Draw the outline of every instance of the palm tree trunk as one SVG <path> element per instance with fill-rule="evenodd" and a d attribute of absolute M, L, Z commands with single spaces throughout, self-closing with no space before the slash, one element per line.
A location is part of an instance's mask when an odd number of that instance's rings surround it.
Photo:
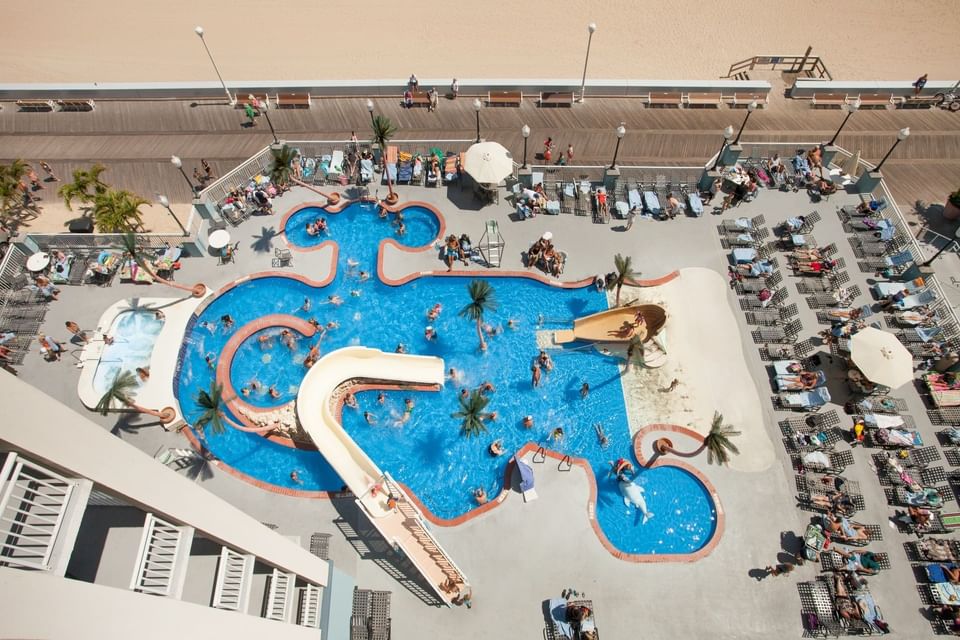
<path fill-rule="evenodd" d="M 126 403 L 129 408 L 139 413 L 155 417 L 165 424 L 172 422 L 176 415 L 175 409 L 167 407 L 160 411 L 140 406 L 134 403 Z"/>
<path fill-rule="evenodd" d="M 616 288 L 616 297 L 615 306 L 618 307 L 620 306 L 621 292 L 621 291 L 623 284 L 622 282 L 618 282 Z"/>
<path fill-rule="evenodd" d="M 704 440 L 698 448 L 692 451 L 688 452 L 679 451 L 669 445 L 665 445 L 659 453 L 663 455 L 671 454 L 679 457 L 690 458 L 695 457 L 704 451 L 706 447 L 706 443 Z"/>
<path fill-rule="evenodd" d="M 277 429 L 274 425 L 270 425 L 263 427 L 248 427 L 231 419 L 221 412 L 221 418 L 236 430 L 248 433 L 261 434 Z"/>
<path fill-rule="evenodd" d="M 339 200 L 340 197 L 338 193 L 334 192 L 330 194 L 326 194 L 313 186 L 305 183 L 294 177 L 290 177 L 290 181 L 298 185 L 306 188 L 322 196 L 327 200 L 328 204 L 336 204 Z"/>
<path fill-rule="evenodd" d="M 476 328 L 480 346 L 480 351 L 485 351 L 487 347 L 485 340 L 483 336 L 482 325 L 481 327 L 482 318 L 478 316 L 476 323 Z"/>
<path fill-rule="evenodd" d="M 140 266 L 144 268 L 153 279 L 169 287 L 184 291 L 190 292 L 193 296 L 198 298 L 203 296 L 206 291 L 206 286 L 201 283 L 196 284 L 192 286 L 184 285 L 158 276 L 155 271 L 147 266 L 148 262 L 145 259 Z"/>

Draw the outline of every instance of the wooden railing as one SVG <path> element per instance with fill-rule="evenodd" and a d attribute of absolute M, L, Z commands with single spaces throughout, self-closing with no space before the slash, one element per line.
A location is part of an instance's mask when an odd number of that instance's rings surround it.
<path fill-rule="evenodd" d="M 737 62 L 731 65 L 726 76 L 721 78 L 734 78 L 745 71 L 752 70 L 758 67 L 767 68 L 774 70 L 778 69 L 790 73 L 804 74 L 808 77 L 832 80 L 832 76 L 827 69 L 822 59 L 816 56 L 804 55 L 767 55 L 763 56 L 754 56 Z"/>

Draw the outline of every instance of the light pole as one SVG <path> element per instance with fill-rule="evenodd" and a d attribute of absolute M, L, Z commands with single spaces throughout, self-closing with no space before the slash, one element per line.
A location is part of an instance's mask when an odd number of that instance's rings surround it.
<path fill-rule="evenodd" d="M 751 101 L 747 107 L 747 113 L 741 126 L 735 138 L 731 144 L 736 145 L 739 141 L 746 124 L 751 114 L 756 110 L 758 105 L 756 101 Z"/>
<path fill-rule="evenodd" d="M 624 126 L 622 125 L 617 127 L 616 132 L 617 140 L 613 157 L 612 163 L 610 167 L 611 170 L 615 169 L 617 160 L 618 153 L 621 141 L 625 134 L 626 130 Z"/>
<path fill-rule="evenodd" d="M 201 40 L 216 73 L 222 85 L 231 106 L 236 105 L 236 98 L 232 96 L 225 83 L 213 57 L 204 39 L 204 29 L 200 26 L 196 26 L 195 32 Z"/>
<path fill-rule="evenodd" d="M 521 133 L 524 141 L 523 162 L 522 168 L 525 169 L 527 168 L 527 144 L 529 136 L 531 131 L 528 125 L 524 124 L 521 130 Z"/>
<path fill-rule="evenodd" d="M 584 67 L 581 86 L 581 90 L 579 102 L 583 103 L 584 101 L 585 83 L 591 43 L 593 34 L 597 29 L 597 25 L 591 22 L 588 26 L 588 43 L 586 51 Z"/>
<path fill-rule="evenodd" d="M 372 127 L 375 127 L 374 114 L 373 116 L 374 107 L 374 103 L 369 98 L 366 102 L 366 107 L 369 113 Z"/>
<path fill-rule="evenodd" d="M 860 98 L 858 97 L 853 102 L 844 104 L 843 108 L 847 111 L 847 114 L 836 132 L 826 146 L 832 146 L 837 139 L 840 133 L 852 115 L 860 108 L 861 104 Z"/>
<path fill-rule="evenodd" d="M 480 100 L 478 98 L 474 100 L 473 104 L 476 114 L 476 141 L 478 144 L 481 140 L 480 133 L 480 112 L 483 106 Z"/>
<path fill-rule="evenodd" d="M 269 104 L 266 99 L 263 103 L 262 111 L 265 117 L 271 132 L 273 139 L 275 145 L 280 144 L 275 130 L 270 119 L 269 113 Z M 249 98 L 255 100 L 254 96 L 250 95 Z"/>
<path fill-rule="evenodd" d="M 887 153 L 873 171 L 875 172 L 879 172 L 883 164 L 892 153 L 899 143 L 906 139 L 910 134 L 910 129 L 907 126 L 898 132 L 897 139 Z"/>
<path fill-rule="evenodd" d="M 191 193 L 196 194 L 197 189 L 187 175 L 183 169 L 181 160 L 177 155 L 172 155 L 170 160 L 171 164 L 177 168 L 180 172 L 184 179 L 190 187 Z"/>
<path fill-rule="evenodd" d="M 723 130 L 724 139 L 713 165 L 710 169 L 710 171 L 716 170 L 722 156 L 725 148 L 733 139 L 733 126 L 728 126 Z"/>
<path fill-rule="evenodd" d="M 157 198 L 160 204 L 166 209 L 173 218 L 182 231 L 184 237 L 189 235 L 186 229 L 180 221 L 169 205 L 170 205 L 168 198 L 164 194 L 159 194 Z"/>

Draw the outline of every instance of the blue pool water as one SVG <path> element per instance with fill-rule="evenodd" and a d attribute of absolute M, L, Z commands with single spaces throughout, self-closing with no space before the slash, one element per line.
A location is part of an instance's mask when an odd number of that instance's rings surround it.
<path fill-rule="evenodd" d="M 317 207 L 307 207 L 290 216 L 285 225 L 285 232 L 288 242 L 297 247 L 314 247 L 329 239 L 340 243 L 342 251 L 344 239 L 348 242 L 359 234 L 377 244 L 382 238 L 392 238 L 401 244 L 411 247 L 421 247 L 429 244 L 437 238 L 440 230 L 440 224 L 433 212 L 421 206 L 409 206 L 402 209 L 403 221 L 405 232 L 402 236 L 397 233 L 398 228 L 394 223 L 395 217 L 392 213 L 387 220 L 380 219 L 376 214 L 377 207 L 374 202 L 351 203 L 338 213 L 328 213 L 325 209 Z M 328 231 L 315 236 L 308 235 L 305 225 L 323 217 L 328 222 Z"/>
<path fill-rule="evenodd" d="M 201 412 L 194 399 L 200 389 L 208 388 L 214 376 L 203 355 L 219 353 L 231 333 L 216 325 L 219 317 L 228 312 L 239 327 L 266 314 L 283 313 L 338 325 L 318 341 L 322 353 L 353 344 L 393 351 L 402 342 L 410 353 L 439 356 L 461 376 L 438 392 L 389 391 L 380 405 L 375 390 L 357 394 L 360 410 L 344 409 L 343 426 L 379 467 L 410 487 L 436 517 L 451 519 L 473 509 L 472 491 L 482 485 L 491 497 L 500 492 L 509 455 L 496 458 L 487 453 L 490 442 L 501 438 L 509 453 L 530 441 L 548 445 L 548 433 L 557 426 L 564 428 L 565 439 L 548 447 L 589 460 L 598 484 L 597 519 L 605 535 L 615 547 L 629 553 L 687 553 L 703 547 L 713 534 L 716 512 L 706 489 L 693 475 L 672 466 L 642 471 L 635 481 L 645 488 L 648 507 L 656 516 L 643 525 L 634 508 L 626 508 L 614 480 L 608 477 L 609 463 L 620 456 L 634 461 L 617 362 L 586 347 L 552 350 L 555 367 L 535 390 L 531 385 L 530 364 L 538 352 L 536 333 L 567 326 L 574 317 L 606 309 L 605 296 L 590 289 L 559 289 L 523 278 L 490 278 L 499 307 L 486 321 L 502 332 L 490 339 L 487 353 L 479 353 L 474 323 L 456 314 L 468 301 L 466 277 L 427 277 L 393 288 L 372 277 L 360 282 L 359 270 L 375 274 L 377 243 L 389 230 L 389 222 L 380 221 L 370 207 L 356 207 L 352 227 L 331 227 L 340 248 L 338 272 L 332 283 L 320 289 L 286 277 L 271 277 L 248 281 L 231 289 L 207 306 L 189 333 L 182 356 L 178 392 L 185 418 L 192 422 Z M 221 435 L 207 435 L 208 447 L 226 463 L 269 484 L 310 490 L 337 490 L 343 484 L 318 452 L 291 449 L 269 442 L 258 436 L 231 429 Z M 238 391 L 254 377 L 265 387 L 273 384 L 282 395 L 276 400 L 261 392 L 246 399 L 265 408 L 293 400 L 305 371 L 301 361 L 316 338 L 299 337 L 293 350 L 278 341 L 279 328 L 264 331 L 274 336 L 271 347 L 264 348 L 254 335 L 239 348 L 232 367 L 230 380 Z M 497 386 L 487 409 L 499 415 L 486 434 L 468 440 L 451 414 L 458 410 L 459 390 L 477 386 L 487 380 Z M 412 417 L 404 423 L 399 420 L 405 397 L 416 402 Z M 425 313 L 437 301 L 444 307 L 439 319 L 429 323 Z M 593 424 L 600 422 L 610 442 L 601 449 Z M 439 334 L 437 341 L 426 341 L 423 328 L 431 323 Z M 520 422 L 527 413 L 535 417 L 535 426 L 528 430 Z M 377 416 L 377 425 L 368 425 L 361 415 L 366 410 Z M 590 384 L 590 396 L 581 400 L 580 388 L 584 380 Z M 294 484 L 288 476 L 295 469 L 303 484 Z M 330 304 L 329 296 L 339 296 L 343 304 Z M 348 257 L 361 263 L 349 270 Z M 509 319 L 516 321 L 516 329 L 506 327 Z"/>
<path fill-rule="evenodd" d="M 133 372 L 137 367 L 148 367 L 156 339 L 163 325 L 163 320 L 157 319 L 153 310 L 133 310 L 122 312 L 116 316 L 106 333 L 114 339 L 113 344 L 104 346 L 93 379 L 93 386 L 99 395 L 104 394 L 118 373 L 125 371 Z"/>

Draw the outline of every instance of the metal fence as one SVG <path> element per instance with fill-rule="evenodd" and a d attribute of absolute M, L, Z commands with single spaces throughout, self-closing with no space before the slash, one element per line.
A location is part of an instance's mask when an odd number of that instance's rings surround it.
<path fill-rule="evenodd" d="M 28 233 L 26 239 L 36 245 L 38 251 L 60 250 L 68 252 L 74 251 L 79 252 L 124 248 L 124 234 L 38 234 Z M 136 234 L 138 246 L 149 250 L 162 248 L 167 245 L 176 246 L 188 239 L 180 234 Z"/>
<path fill-rule="evenodd" d="M 272 163 L 271 149 L 267 145 L 250 158 L 226 174 L 216 180 L 199 192 L 198 199 L 209 204 L 214 204 L 225 198 L 228 194 L 240 185 L 245 185 L 250 179 L 259 174 L 269 173 Z"/>

